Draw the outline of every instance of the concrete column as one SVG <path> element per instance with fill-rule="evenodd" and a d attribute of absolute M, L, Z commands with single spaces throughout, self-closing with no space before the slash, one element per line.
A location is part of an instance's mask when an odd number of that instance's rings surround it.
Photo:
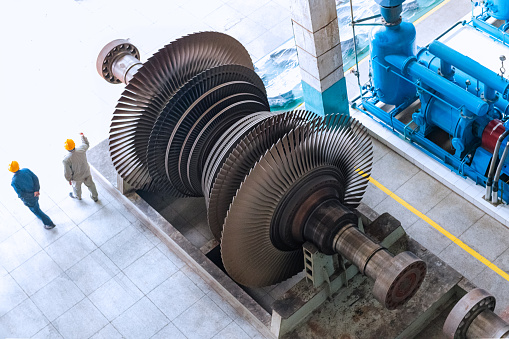
<path fill-rule="evenodd" d="M 291 4 L 292 10 L 292 22 L 302 78 L 302 84 L 306 109 L 322 115 L 328 113 L 349 113 L 346 81 L 343 71 L 343 64 L 335 0 L 292 0 Z"/>
<path fill-rule="evenodd" d="M 126 181 L 124 181 L 122 177 L 117 173 L 117 188 L 120 192 L 120 193 L 124 195 L 126 194 L 134 191 L 133 187 L 129 185 Z"/>

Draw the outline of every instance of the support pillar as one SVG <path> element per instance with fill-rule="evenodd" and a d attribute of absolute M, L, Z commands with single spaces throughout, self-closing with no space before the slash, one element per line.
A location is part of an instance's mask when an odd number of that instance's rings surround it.
<path fill-rule="evenodd" d="M 134 191 L 134 188 L 130 185 L 117 173 L 117 188 L 120 192 L 120 193 L 124 195 L 126 194 Z"/>
<path fill-rule="evenodd" d="M 291 4 L 292 10 L 292 22 L 302 79 L 302 84 L 306 109 L 313 111 L 318 114 L 323 115 L 329 113 L 348 113 L 349 109 L 346 82 L 344 75 L 336 6 L 335 0 L 292 0 Z"/>

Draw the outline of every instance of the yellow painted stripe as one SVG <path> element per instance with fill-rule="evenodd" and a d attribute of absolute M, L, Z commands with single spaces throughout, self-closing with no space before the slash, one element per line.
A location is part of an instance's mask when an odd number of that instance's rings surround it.
<path fill-rule="evenodd" d="M 452 241 L 461 248 L 499 275 L 508 281 L 509 281 L 509 274 L 504 271 L 485 258 L 452 234 L 439 225 L 428 217 L 395 194 L 373 178 L 369 177 L 369 181 L 403 206 L 433 227 Z M 364 177 L 369 176 L 361 170 L 356 171 Z"/>
<path fill-rule="evenodd" d="M 451 0 L 445 0 L 440 4 L 432 9 L 428 12 L 415 21 L 414 20 L 414 25 L 416 25 L 428 17 L 435 12 L 441 8 Z"/>
<path fill-rule="evenodd" d="M 358 64 L 359 66 L 368 59 L 369 55 L 369 54 L 365 56 L 358 62 Z M 354 63 L 354 65 L 350 67 L 347 71 L 348 72 L 352 70 L 356 65 Z"/>

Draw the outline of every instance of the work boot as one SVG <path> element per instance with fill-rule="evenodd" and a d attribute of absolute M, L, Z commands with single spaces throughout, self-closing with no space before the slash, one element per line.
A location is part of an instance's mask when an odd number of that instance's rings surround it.
<path fill-rule="evenodd" d="M 81 200 L 81 198 L 79 197 L 74 196 L 72 192 L 70 192 L 69 195 L 71 198 Z"/>
<path fill-rule="evenodd" d="M 54 228 L 56 225 L 53 223 L 49 225 L 44 225 L 44 228 L 49 230 L 50 229 Z"/>

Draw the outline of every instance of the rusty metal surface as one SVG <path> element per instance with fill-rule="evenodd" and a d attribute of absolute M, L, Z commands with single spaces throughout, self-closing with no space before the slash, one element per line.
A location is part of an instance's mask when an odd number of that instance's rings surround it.
<path fill-rule="evenodd" d="M 373 285 L 367 278 L 360 275 L 351 280 L 348 287 L 342 289 L 327 302 L 318 309 L 305 321 L 298 327 L 281 337 L 287 339 L 338 339 L 395 338 L 412 324 L 421 315 L 438 301 L 444 295 L 453 289 L 461 281 L 462 276 L 412 239 L 408 238 L 408 247 L 402 249 L 411 251 L 426 262 L 428 269 L 426 278 L 414 297 L 404 305 L 392 311 L 386 309 L 372 296 L 371 289 Z M 292 307 L 289 300 L 288 307 Z M 299 290 L 296 294 L 303 293 Z"/>
<path fill-rule="evenodd" d="M 508 324 L 496 314 L 492 310 L 487 309 L 482 312 L 473 320 L 468 329 L 466 333 L 466 338 L 506 338 L 509 334 L 509 324 Z"/>
<path fill-rule="evenodd" d="M 138 71 L 123 92 L 114 112 L 110 129 L 110 154 L 117 171 L 127 183 L 137 189 L 150 189 L 152 180 L 146 164 L 147 160 L 146 152 L 149 138 L 154 123 L 168 102 L 181 87 L 195 76 L 203 71 L 213 67 L 229 64 L 241 65 L 252 70 L 254 69 L 250 56 L 244 47 L 235 39 L 225 34 L 216 32 L 199 32 L 178 39 L 165 46 L 152 56 Z"/>
<path fill-rule="evenodd" d="M 312 288 L 314 287 L 303 279 L 296 287 L 291 289 L 281 298 L 274 303 L 273 309 L 284 318 L 288 318 L 298 311 L 301 306 L 309 301 L 318 294 L 321 288 Z M 391 234 L 395 232 L 401 225 L 399 221 L 393 218 L 389 218 L 384 214 L 380 215 L 363 203 L 360 203 L 359 207 L 353 211 L 359 214 L 368 216 L 364 226 L 366 234 L 368 237 L 379 243 Z M 390 248 L 397 253 L 407 249 L 406 243 L 407 237 L 403 237 L 402 241 L 398 241 L 396 246 Z M 381 219 L 387 221 L 381 230 L 378 226 Z M 331 279 L 337 275 L 342 274 L 341 272 L 336 272 Z"/>
<path fill-rule="evenodd" d="M 286 279 L 301 271 L 303 266 L 302 250 L 282 251 L 275 247 L 271 240 L 271 230 L 272 218 L 282 198 L 298 179 L 318 168 L 328 167 L 340 172 L 345 179 L 343 204 L 349 207 L 356 207 L 360 201 L 367 185 L 367 178 L 358 174 L 357 169 L 369 174 L 371 169 L 372 157 L 371 143 L 367 130 L 354 119 L 344 116 L 337 115 L 292 130 L 269 149 L 265 155 L 259 160 L 242 183 L 233 200 L 224 223 L 221 245 L 224 266 L 231 277 L 241 284 L 249 286 L 267 286 Z"/>
<path fill-rule="evenodd" d="M 385 264 L 377 276 L 373 290 L 373 294 L 387 309 L 392 310 L 404 304 L 411 299 L 420 287 L 426 275 L 427 268 L 425 262 L 410 252 L 406 251 L 397 255 Z"/>

